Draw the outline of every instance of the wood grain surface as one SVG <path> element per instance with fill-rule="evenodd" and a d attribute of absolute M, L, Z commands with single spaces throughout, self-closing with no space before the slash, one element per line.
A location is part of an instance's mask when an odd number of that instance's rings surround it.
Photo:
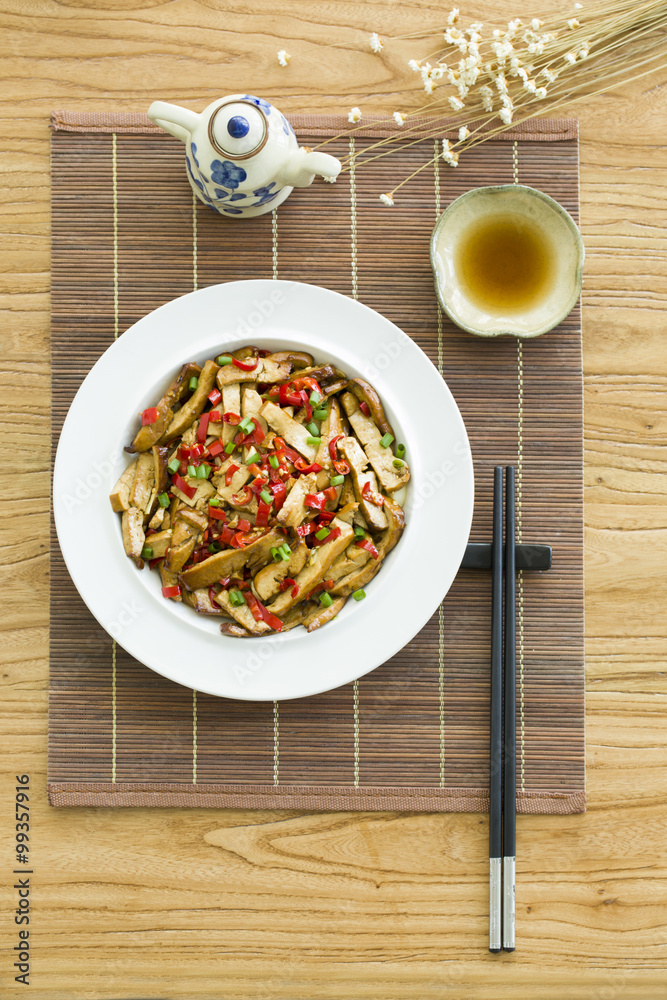
<path fill-rule="evenodd" d="M 129 0 L 0 0 L 3 63 L 0 90 L 0 307 L 2 318 L 0 421 L 4 446 L 0 572 L 2 591 L 0 794 L 2 849 L 0 996 L 17 997 L 25 987 L 15 983 L 13 858 L 15 774 L 31 774 L 31 996 L 46 1000 L 245 998 L 384 1000 L 450 997 L 564 1000 L 664 997 L 667 983 L 667 875 L 665 862 L 667 766 L 665 749 L 667 538 L 664 388 L 667 382 L 665 231 L 667 71 L 580 107 L 582 225 L 587 251 L 584 303 L 586 494 L 588 812 L 582 816 L 521 816 L 517 836 L 517 953 L 492 957 L 487 951 L 486 817 L 474 814 L 311 813 L 184 810 L 51 809 L 46 805 L 49 300 L 49 113 L 52 108 L 142 110 L 156 97 L 202 108 L 215 97 L 247 87 L 277 101 L 285 112 L 350 107 L 387 112 L 421 103 L 417 92 L 406 102 L 405 57 L 424 54 L 419 42 L 398 42 L 378 60 L 367 49 L 368 31 L 396 34 L 443 22 L 443 8 L 420 2 L 362 4 L 321 2 L 255 3 Z M 537 12 L 525 6 L 489 2 L 464 11 L 485 20 Z M 294 56 L 287 71 L 279 68 L 274 53 L 284 45 Z M 365 102 L 369 87 L 381 97 Z"/>

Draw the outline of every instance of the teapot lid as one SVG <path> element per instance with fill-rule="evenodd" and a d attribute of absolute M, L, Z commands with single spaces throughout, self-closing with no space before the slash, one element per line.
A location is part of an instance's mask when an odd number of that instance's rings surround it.
<path fill-rule="evenodd" d="M 268 140 L 268 124 L 265 114 L 257 105 L 249 101 L 237 99 L 222 105 L 215 110 L 209 122 L 208 128 L 209 140 L 217 151 L 232 160 L 243 160 L 259 152 Z"/>

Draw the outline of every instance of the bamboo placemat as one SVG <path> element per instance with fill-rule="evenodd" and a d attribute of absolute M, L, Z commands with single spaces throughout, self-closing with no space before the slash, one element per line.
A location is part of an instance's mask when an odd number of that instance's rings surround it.
<path fill-rule="evenodd" d="M 578 306 L 557 331 L 535 341 L 479 340 L 456 329 L 437 308 L 428 256 L 429 236 L 437 215 L 454 198 L 475 185 L 518 182 L 541 188 L 578 217 L 578 154 L 576 121 L 536 121 L 467 152 L 455 171 L 440 161 L 419 173 L 388 209 L 377 198 L 431 157 L 447 124 L 432 138 L 432 120 L 423 121 L 424 139 L 337 180 L 296 192 L 275 212 L 253 220 L 225 220 L 194 199 L 185 177 L 183 146 L 138 115 L 60 114 L 53 116 L 52 335 L 54 449 L 66 411 L 80 383 L 103 350 L 141 316 L 178 295 L 221 281 L 274 276 L 319 284 L 358 298 L 395 322 L 417 342 L 442 372 L 461 409 L 472 442 L 477 492 L 472 540 L 490 540 L 492 466 L 499 463 L 517 466 L 519 538 L 553 545 L 552 571 L 520 574 L 518 581 L 517 780 L 519 811 L 565 814 L 585 809 L 582 523 L 582 390 L 580 312 Z M 353 684 L 313 698 L 272 704 L 216 699 L 169 682 L 135 661 L 94 622 L 70 581 L 52 532 L 49 796 L 53 805 L 150 805 L 468 811 L 487 809 L 489 684 L 490 575 L 462 570 L 438 613 L 406 648 L 377 670 Z M 314 146 L 320 137 L 348 132 L 327 147 L 333 154 L 357 153 L 386 130 L 378 121 L 355 133 L 341 118 L 293 117 L 299 140 Z"/>

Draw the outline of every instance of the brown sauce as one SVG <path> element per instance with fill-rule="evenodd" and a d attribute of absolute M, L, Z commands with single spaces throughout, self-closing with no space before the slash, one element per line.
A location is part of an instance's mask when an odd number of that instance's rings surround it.
<path fill-rule="evenodd" d="M 462 236 L 454 258 L 455 273 L 465 297 L 482 312 L 491 313 L 511 311 L 524 313 L 537 306 L 550 289 L 555 271 L 554 255 L 549 242 L 544 238 L 536 224 L 523 216 L 506 214 L 476 220 Z"/>

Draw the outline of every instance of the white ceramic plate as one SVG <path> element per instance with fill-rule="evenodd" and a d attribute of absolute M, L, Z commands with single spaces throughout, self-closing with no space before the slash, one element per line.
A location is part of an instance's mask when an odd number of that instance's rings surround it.
<path fill-rule="evenodd" d="M 284 281 L 256 280 L 220 284 L 180 297 L 144 317 L 117 340 L 96 363 L 74 398 L 61 434 L 54 468 L 54 512 L 59 541 L 71 578 L 94 617 L 131 655 L 166 678 L 206 693 L 247 700 L 279 700 L 307 696 L 337 687 L 371 671 L 405 646 L 432 616 L 454 579 L 468 540 L 473 508 L 473 472 L 468 439 L 459 410 L 445 383 L 426 356 L 399 328 L 369 308 L 342 295 L 311 285 Z M 310 634 L 300 627 L 281 635 L 242 639 L 222 636 L 218 622 L 161 597 L 159 574 L 137 569 L 123 552 L 119 516 L 112 512 L 107 495 L 129 460 L 122 450 L 136 433 L 138 412 L 155 403 L 184 361 L 201 361 L 248 343 L 271 349 L 301 348 L 313 354 L 317 362 L 332 362 L 351 376 L 363 376 L 376 386 L 398 439 L 406 444 L 412 475 L 406 503 L 406 529 L 360 603 L 350 600 L 335 621 Z"/>

